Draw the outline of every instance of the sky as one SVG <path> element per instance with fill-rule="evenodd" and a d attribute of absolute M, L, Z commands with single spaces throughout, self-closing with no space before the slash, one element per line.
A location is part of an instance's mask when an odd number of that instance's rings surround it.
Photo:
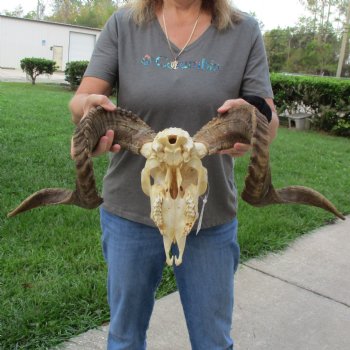
<path fill-rule="evenodd" d="M 285 1 L 277 0 L 233 0 L 233 3 L 240 9 L 246 12 L 255 12 L 258 19 L 264 23 L 264 26 L 263 30 L 268 30 L 280 27 L 282 28 L 295 25 L 300 17 L 305 13 L 305 10 L 298 0 L 289 0 Z M 21 4 L 25 14 L 36 9 L 37 0 L 0 0 L 0 13 L 5 10 L 12 11 Z M 49 4 L 48 0 L 45 2 Z"/>

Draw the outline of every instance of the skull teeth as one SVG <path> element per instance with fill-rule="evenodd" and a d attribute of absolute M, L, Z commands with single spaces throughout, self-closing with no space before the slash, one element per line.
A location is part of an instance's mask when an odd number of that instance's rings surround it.
<path fill-rule="evenodd" d="M 160 196 L 158 196 L 155 200 L 151 216 L 152 219 L 158 227 L 162 226 L 163 225 L 162 206 L 163 198 Z"/>
<path fill-rule="evenodd" d="M 196 208 L 195 204 L 193 200 L 189 195 L 186 199 L 186 203 L 185 214 L 187 217 L 194 218 L 196 217 Z"/>

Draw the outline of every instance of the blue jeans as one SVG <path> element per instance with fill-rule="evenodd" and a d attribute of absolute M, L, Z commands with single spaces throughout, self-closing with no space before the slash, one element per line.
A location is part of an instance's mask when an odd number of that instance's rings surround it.
<path fill-rule="evenodd" d="M 111 315 L 108 343 L 108 350 L 146 350 L 146 334 L 154 304 L 155 292 L 160 282 L 165 261 L 165 256 L 162 237 L 158 229 L 121 218 L 101 209 L 101 218 L 103 251 L 108 267 L 108 299 Z M 185 316 L 191 343 L 193 350 L 228 350 L 233 349 L 233 341 L 230 336 L 232 322 L 233 300 L 233 287 L 234 273 L 237 268 L 239 260 L 239 247 L 237 241 L 237 221 L 235 218 L 232 222 L 207 229 L 203 229 L 196 235 L 194 231 L 188 235 L 183 262 L 179 267 L 174 266 L 174 272 Z M 172 254 L 176 253 L 176 245 Z"/>

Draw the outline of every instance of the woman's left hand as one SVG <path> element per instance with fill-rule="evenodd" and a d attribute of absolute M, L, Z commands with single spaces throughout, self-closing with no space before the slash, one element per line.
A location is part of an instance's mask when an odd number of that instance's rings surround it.
<path fill-rule="evenodd" d="M 231 148 L 219 151 L 218 153 L 221 154 L 226 154 L 231 156 L 235 158 L 241 157 L 251 150 L 251 145 L 249 144 L 240 143 L 236 142 Z M 244 99 L 238 98 L 239 99 L 234 99 L 226 100 L 221 107 L 219 107 L 217 111 L 220 113 L 224 113 L 228 111 L 230 108 L 244 104 L 249 104 Z"/>

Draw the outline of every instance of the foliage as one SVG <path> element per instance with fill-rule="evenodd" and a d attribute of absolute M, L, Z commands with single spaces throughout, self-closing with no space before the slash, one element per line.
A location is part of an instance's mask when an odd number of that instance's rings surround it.
<path fill-rule="evenodd" d="M 319 40 L 323 40 L 327 34 L 328 29 L 333 25 L 331 23 L 344 22 L 346 11 L 348 4 L 348 0 L 299 0 L 302 5 L 311 13 L 311 17 L 304 17 L 300 20 L 303 21 L 308 20 L 310 24 L 318 34 Z"/>
<path fill-rule="evenodd" d="M 290 27 L 286 29 L 275 29 L 268 31 L 264 34 L 264 40 L 268 58 L 270 71 L 275 72 L 286 71 L 290 71 L 287 67 L 289 63 L 289 57 L 291 53 L 290 41 L 292 36 Z"/>
<path fill-rule="evenodd" d="M 47 17 L 48 20 L 51 21 L 62 23 L 74 24 L 74 25 L 78 24 L 77 22 L 78 12 L 79 14 L 79 9 L 82 5 L 82 1 L 80 0 L 54 0 L 52 5 L 53 13 L 51 16 Z"/>
<path fill-rule="evenodd" d="M 268 31 L 264 34 L 264 39 L 271 71 L 274 72 L 284 72 L 334 76 L 337 70 L 342 32 L 348 27 L 344 22 L 346 7 L 349 1 L 341 0 L 300 0 L 310 14 L 300 18 L 296 26 L 283 29 L 279 28 Z M 348 61 L 343 67 L 342 76 L 350 76 L 350 66 Z M 347 47 L 347 57 L 349 52 Z"/>
<path fill-rule="evenodd" d="M 46 6 L 43 0 L 37 0 L 37 5 L 36 9 L 29 12 L 25 15 L 23 17 L 28 19 L 43 20 L 45 17 L 45 12 Z"/>
<path fill-rule="evenodd" d="M 324 41 L 320 41 L 317 37 L 317 33 L 306 27 L 299 26 L 294 28 L 276 29 L 269 31 L 264 34 L 264 40 L 271 72 L 285 72 L 324 75 L 335 75 L 337 69 L 338 53 L 340 45 L 340 37 L 330 28 Z"/>
<path fill-rule="evenodd" d="M 31 57 L 33 58 L 25 58 L 20 61 L 20 66 L 21 68 L 31 79 L 32 84 L 34 85 L 37 77 L 38 76 L 42 74 L 46 74 L 51 75 L 57 70 L 56 62 L 54 61 L 42 58 L 37 58 Z"/>
<path fill-rule="evenodd" d="M 18 5 L 18 7 L 17 5 L 13 11 L 4 10 L 3 16 L 4 15 L 12 17 L 22 17 L 23 15 L 23 9 L 22 5 Z"/>
<path fill-rule="evenodd" d="M 312 115 L 312 124 L 314 128 L 344 136 L 350 136 L 350 80 L 321 77 L 316 77 L 294 76 L 279 74 L 272 74 L 271 79 L 272 85 L 275 92 L 275 102 L 278 107 L 280 114 L 284 114 L 287 110 L 290 113 L 297 112 L 301 105 L 306 107 Z"/>
<path fill-rule="evenodd" d="M 77 20 L 79 24 L 85 26 L 89 26 L 97 28 L 102 28 L 108 19 L 115 11 L 117 7 L 117 2 L 110 0 L 94 0 L 92 1 L 88 1 L 81 7 L 79 15 Z"/>
<path fill-rule="evenodd" d="M 101 29 L 107 20 L 117 8 L 117 2 L 112 0 L 53 0 L 53 15 L 47 18 L 48 20 L 57 22 L 92 27 Z"/>
<path fill-rule="evenodd" d="M 12 17 L 21 17 L 29 19 L 35 19 L 44 20 L 75 25 L 85 26 L 95 28 L 102 28 L 108 19 L 113 13 L 117 9 L 118 3 L 126 2 L 128 0 L 119 0 L 121 1 L 113 0 L 52 0 L 48 2 L 51 4 L 52 14 L 50 15 L 45 15 L 47 1 L 42 0 L 38 0 L 36 8 L 25 14 L 21 5 L 18 6 L 12 11 L 5 10 L 3 14 Z"/>
<path fill-rule="evenodd" d="M 25 14 L 22 5 L 17 5 L 13 11 L 9 11 L 5 9 L 3 13 L 4 15 L 12 17 L 21 17 L 29 19 L 34 19 L 38 20 L 44 19 L 45 15 L 45 11 L 46 7 L 44 1 L 42 0 L 37 0 L 37 5 L 35 10 L 32 10 Z"/>
<path fill-rule="evenodd" d="M 88 65 L 89 61 L 71 61 L 66 64 L 65 75 L 65 79 L 70 85 L 72 90 L 77 88 L 80 84 L 86 69 Z"/>

